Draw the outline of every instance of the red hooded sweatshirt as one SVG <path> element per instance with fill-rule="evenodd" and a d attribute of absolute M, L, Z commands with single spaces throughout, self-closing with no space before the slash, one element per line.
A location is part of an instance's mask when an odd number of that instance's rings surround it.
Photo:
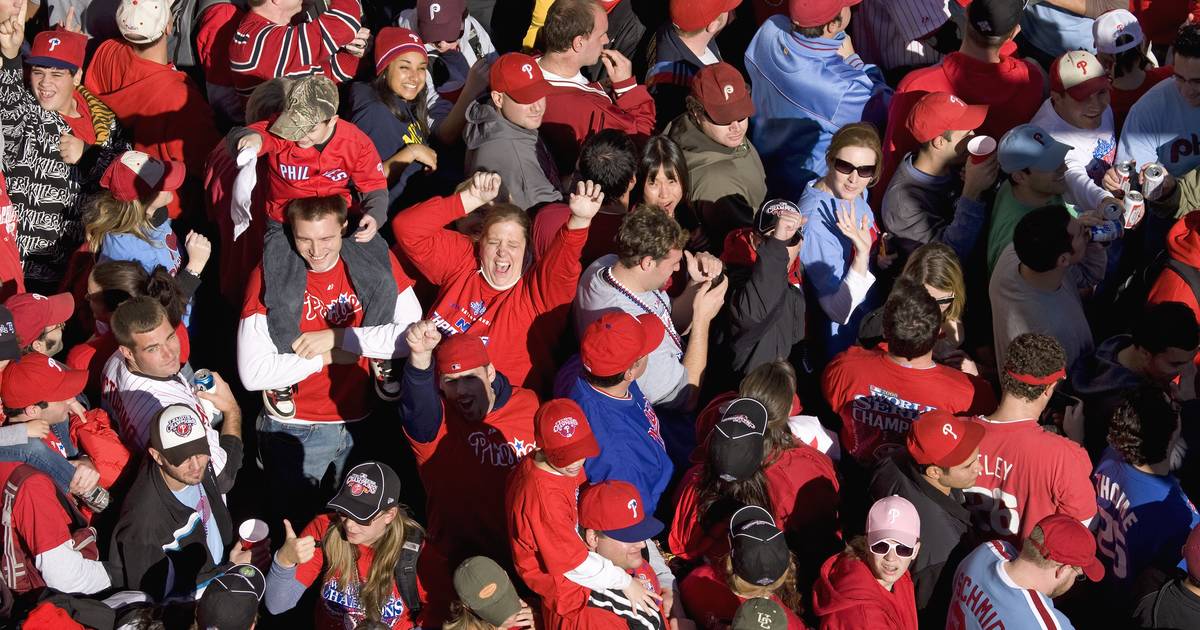
<path fill-rule="evenodd" d="M 1168 233 L 1166 248 L 1170 258 L 1200 269 L 1200 213 L 1192 211 L 1177 221 Z M 1195 295 L 1183 278 L 1173 271 L 1164 268 L 1153 285 L 1147 298 L 1148 303 L 1156 303 L 1170 301 L 1177 301 L 1188 305 L 1200 319 L 1200 308 Z"/>
<path fill-rule="evenodd" d="M 987 63 L 957 52 L 947 55 L 940 64 L 910 72 L 900 83 L 891 102 L 883 145 L 884 167 L 881 179 L 872 190 L 871 206 L 878 208 L 891 177 L 908 152 L 916 150 L 920 146 L 905 126 L 909 111 L 924 94 L 938 91 L 947 92 L 970 104 L 991 106 L 984 122 L 976 133 L 993 136 L 998 142 L 1006 131 L 1031 120 L 1042 104 L 1045 76 L 1034 62 L 1005 55 L 1002 50 L 999 63 Z"/>
<path fill-rule="evenodd" d="M 887 628 L 891 630 L 919 630 L 912 579 L 907 572 L 894 585 L 890 592 L 883 588 L 863 561 L 852 555 L 841 553 L 828 559 L 821 568 L 819 579 L 814 586 L 813 609 L 820 618 L 820 630 L 860 630 L 868 628 Z"/>

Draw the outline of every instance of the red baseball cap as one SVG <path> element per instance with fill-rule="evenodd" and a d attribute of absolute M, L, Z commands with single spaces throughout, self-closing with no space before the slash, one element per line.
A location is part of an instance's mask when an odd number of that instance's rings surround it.
<path fill-rule="evenodd" d="M 628 482 L 617 480 L 608 480 L 589 486 L 580 495 L 579 522 L 583 528 L 600 531 L 609 537 L 622 542 L 631 543 L 648 540 L 663 530 L 663 523 L 651 515 L 646 514 L 644 504 L 637 488 Z"/>
<path fill-rule="evenodd" d="M 435 349 L 434 355 L 436 366 L 436 372 L 439 377 L 445 374 L 461 373 L 485 366 L 491 363 L 484 344 L 479 336 L 461 333 L 444 338 Z"/>
<path fill-rule="evenodd" d="M 597 376 L 611 376 L 624 373 L 641 357 L 649 354 L 660 344 L 665 333 L 665 325 L 655 314 L 646 314 L 636 317 L 622 311 L 610 311 L 584 328 L 580 354 L 582 365 L 590 373 Z"/>
<path fill-rule="evenodd" d="M 956 130 L 973 130 L 982 125 L 986 117 L 988 109 L 988 105 L 969 105 L 957 97 L 946 92 L 931 92 L 921 97 L 910 111 L 906 120 L 906 127 L 918 142 L 924 143 L 947 131 Z"/>
<path fill-rule="evenodd" d="M 116 160 L 112 161 L 99 182 L 102 187 L 109 190 L 115 200 L 126 202 L 147 198 L 162 191 L 176 191 L 182 185 L 186 172 L 184 164 L 178 161 L 160 161 L 140 151 L 126 151 Z"/>
<path fill-rule="evenodd" d="M 66 322 L 74 312 L 74 299 L 70 293 L 61 293 L 49 296 L 33 293 L 22 293 L 10 297 L 4 304 L 11 312 L 18 341 L 23 348 L 31 345 L 49 327 Z"/>
<path fill-rule="evenodd" d="M 1058 58 L 1050 66 L 1051 89 L 1060 93 L 1067 92 L 1074 100 L 1083 100 L 1100 91 L 1109 89 L 1111 82 L 1106 70 L 1099 60 L 1092 54 L 1086 51 L 1069 51 Z"/>
<path fill-rule="evenodd" d="M 1039 543 L 1031 538 L 1026 539 L 1046 558 L 1067 565 L 1081 567 L 1089 580 L 1097 583 L 1105 576 L 1105 570 L 1102 564 L 1096 557 L 1096 538 L 1080 521 L 1064 514 L 1054 514 L 1044 518 L 1036 525 L 1043 531 L 1043 542 Z"/>
<path fill-rule="evenodd" d="M 863 0 L 789 0 L 789 16 L 792 21 L 802 27 L 816 27 L 825 25 L 837 17 L 843 8 L 859 4 Z"/>
<path fill-rule="evenodd" d="M 468 12 L 464 0 L 417 0 L 415 9 L 417 13 L 417 21 L 416 28 L 418 33 L 425 41 L 432 42 L 446 41 L 455 43 L 461 37 L 464 29 L 464 18 Z"/>
<path fill-rule="evenodd" d="M 718 125 L 727 125 L 754 115 L 755 108 L 745 81 L 740 72 L 728 63 L 719 62 L 704 67 L 695 76 L 691 85 L 691 94 L 702 104 L 707 115 Z"/>
<path fill-rule="evenodd" d="M 575 401 L 563 398 L 551 400 L 541 405 L 534 417 L 535 438 L 549 463 L 558 467 L 566 467 L 581 459 L 595 457 L 600 454 L 600 448 L 591 430 L 590 425 L 583 411 Z"/>
<path fill-rule="evenodd" d="M 980 423 L 957 417 L 945 410 L 932 410 L 922 415 L 912 424 L 907 439 L 907 450 L 918 465 L 935 465 L 947 468 L 963 464 L 980 443 L 986 430 Z"/>
<path fill-rule="evenodd" d="M 1193 580 L 1200 581 L 1200 525 L 1197 525 L 1191 532 L 1187 538 L 1182 550 L 1182 555 L 1185 560 L 1188 574 Z"/>
<path fill-rule="evenodd" d="M 3 382 L 0 386 L 0 398 L 6 408 L 19 409 L 42 402 L 55 402 L 72 399 L 80 394 L 87 382 L 87 371 L 69 369 L 41 353 L 27 353 L 20 361 L 10 363 L 3 372 Z"/>
<path fill-rule="evenodd" d="M 723 13 L 733 10 L 741 4 L 741 0 L 670 0 L 669 13 L 671 22 L 683 32 L 692 32 L 702 30 Z"/>
<path fill-rule="evenodd" d="M 68 69 L 73 72 L 83 67 L 85 56 L 85 51 L 88 39 L 86 35 L 59 29 L 39 32 L 34 38 L 29 55 L 25 61 L 26 65 Z"/>
<path fill-rule="evenodd" d="M 425 48 L 425 43 L 419 35 L 411 30 L 399 27 L 384 27 L 375 36 L 374 48 L 375 52 L 376 76 L 380 74 L 395 57 L 407 52 L 419 52 L 428 59 L 428 53 Z"/>
<path fill-rule="evenodd" d="M 499 57 L 490 69 L 489 77 L 492 90 L 503 93 L 520 104 L 530 104 L 546 96 L 550 91 L 550 85 L 546 80 L 536 60 L 532 56 L 514 52 Z"/>

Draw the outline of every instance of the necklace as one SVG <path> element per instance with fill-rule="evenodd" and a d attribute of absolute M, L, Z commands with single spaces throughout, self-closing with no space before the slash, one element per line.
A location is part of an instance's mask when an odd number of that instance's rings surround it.
<path fill-rule="evenodd" d="M 651 292 L 662 309 L 661 313 L 652 309 L 632 292 L 615 279 L 612 273 L 612 266 L 603 269 L 602 278 L 611 286 L 641 309 L 648 314 L 653 314 L 661 320 L 668 334 L 682 353 L 683 349 L 681 338 L 676 330 L 670 315 L 670 311 L 666 304 L 656 292 Z"/>

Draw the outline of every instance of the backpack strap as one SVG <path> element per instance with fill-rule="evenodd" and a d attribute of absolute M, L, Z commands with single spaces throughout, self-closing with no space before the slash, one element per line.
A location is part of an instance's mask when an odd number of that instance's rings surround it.
<path fill-rule="evenodd" d="M 411 619 L 415 620 L 422 609 L 417 581 L 417 564 L 423 544 L 424 532 L 418 527 L 406 527 L 403 545 L 394 570 L 394 577 L 397 590 L 409 613 Z"/>
<path fill-rule="evenodd" d="M 1197 268 L 1172 258 L 1169 258 L 1166 262 L 1166 267 L 1172 270 L 1186 282 L 1191 290 L 1197 302 L 1200 303 L 1200 272 Z"/>

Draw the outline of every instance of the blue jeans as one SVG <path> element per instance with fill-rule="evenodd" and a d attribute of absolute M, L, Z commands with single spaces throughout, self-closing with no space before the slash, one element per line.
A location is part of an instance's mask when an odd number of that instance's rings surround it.
<path fill-rule="evenodd" d="M 59 452 L 51 448 L 42 439 L 31 439 L 25 444 L 0 446 L 0 461 L 10 461 L 28 464 L 47 474 L 64 494 L 69 494 L 69 487 L 75 473 L 75 467 Z M 52 432 L 65 446 L 70 454 L 77 452 L 69 436 L 68 422 L 51 425 Z"/>
<path fill-rule="evenodd" d="M 281 422 L 261 412 L 256 422 L 259 454 L 263 467 L 274 515 L 280 518 L 288 518 L 297 530 L 321 511 L 340 485 L 350 453 L 355 444 L 353 426 L 365 424 L 366 419 L 352 424 L 329 422 L 297 423 Z"/>

